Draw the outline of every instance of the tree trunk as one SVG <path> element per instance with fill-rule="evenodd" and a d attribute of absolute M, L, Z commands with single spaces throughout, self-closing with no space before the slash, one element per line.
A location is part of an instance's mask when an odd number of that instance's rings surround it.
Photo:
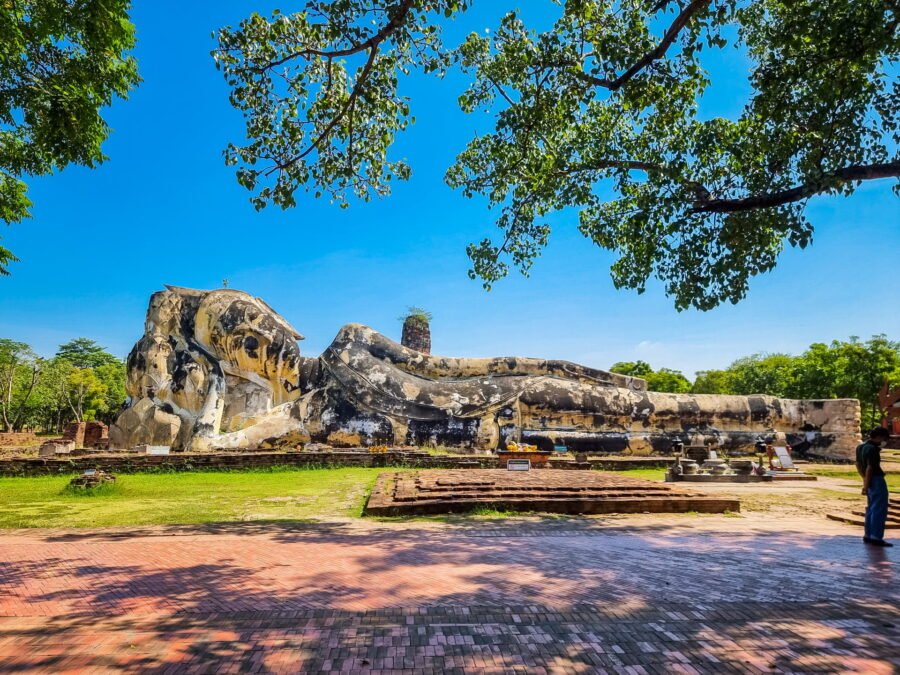
<path fill-rule="evenodd" d="M 39 369 L 36 364 L 32 369 L 32 376 L 29 388 L 21 402 L 13 422 L 13 427 L 18 427 L 20 424 L 23 413 L 24 415 L 25 407 L 35 387 L 39 374 Z"/>
<path fill-rule="evenodd" d="M 13 377 L 11 376 L 9 380 L 7 390 L 4 394 L 4 399 L 2 403 L 2 409 L 3 431 L 11 431 L 11 426 L 8 414 L 8 408 L 11 403 L 12 393 Z"/>

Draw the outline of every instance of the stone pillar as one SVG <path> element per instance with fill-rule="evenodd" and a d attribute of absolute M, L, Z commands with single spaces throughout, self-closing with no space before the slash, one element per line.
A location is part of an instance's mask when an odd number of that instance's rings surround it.
<path fill-rule="evenodd" d="M 427 354 L 431 354 L 431 339 L 429 322 L 425 319 L 416 315 L 410 315 L 405 318 L 402 331 L 401 344 L 405 347 Z"/>

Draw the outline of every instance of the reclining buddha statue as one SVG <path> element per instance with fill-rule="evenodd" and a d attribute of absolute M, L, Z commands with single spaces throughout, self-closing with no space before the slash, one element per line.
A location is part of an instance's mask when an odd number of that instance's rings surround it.
<path fill-rule="evenodd" d="M 725 448 L 751 450 L 760 436 L 769 438 L 777 434 L 810 442 L 812 453 L 848 458 L 859 438 L 859 403 L 854 400 L 799 401 L 765 396 L 693 395 L 649 392 L 644 380 L 557 360 L 512 357 L 494 358 L 453 358 L 428 355 L 403 346 L 363 325 L 349 324 L 341 328 L 331 345 L 318 357 L 301 357 L 298 342 L 303 336 L 262 300 L 232 289 L 202 291 L 169 286 L 151 297 L 144 333 L 127 358 L 127 403 L 110 431 L 110 447 L 126 448 L 139 444 L 168 445 L 177 450 L 293 448 L 312 441 L 338 447 L 377 445 L 436 445 L 492 451 L 517 439 L 546 448 L 561 444 L 572 450 L 645 454 L 668 451 L 675 442 L 695 443 L 698 436 Z"/>

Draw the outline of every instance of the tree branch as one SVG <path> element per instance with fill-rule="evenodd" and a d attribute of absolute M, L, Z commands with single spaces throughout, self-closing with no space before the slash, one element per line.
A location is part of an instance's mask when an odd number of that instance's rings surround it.
<path fill-rule="evenodd" d="M 330 59 L 354 55 L 375 48 L 401 26 L 405 22 L 415 0 L 403 0 L 397 7 L 397 12 L 393 18 L 375 34 L 367 40 L 344 49 L 336 50 L 323 50 L 310 48 L 290 53 L 279 59 L 270 62 L 263 66 L 248 69 L 253 72 L 262 73 L 297 58 L 308 58 L 316 56 Z"/>
<path fill-rule="evenodd" d="M 588 171 L 608 169 L 620 169 L 650 172 L 660 172 L 665 173 L 666 169 L 663 166 L 653 163 L 634 160 L 599 160 L 599 161 L 568 167 L 559 173 L 566 174 L 584 171 Z"/>
<path fill-rule="evenodd" d="M 329 122 L 323 130 L 306 149 L 283 162 L 278 162 L 270 169 L 266 171 L 265 176 L 277 171 L 281 171 L 305 157 L 314 151 L 326 140 L 337 125 L 353 108 L 374 65 L 378 52 L 379 45 L 405 22 L 414 0 L 404 0 L 399 6 L 396 14 L 382 29 L 368 40 L 347 50 L 332 52 L 318 52 L 318 54 L 327 57 L 330 64 L 333 57 L 354 54 L 367 49 L 369 53 L 367 60 L 357 77 L 352 90 L 345 104 Z M 302 55 L 303 51 L 295 54 L 290 58 Z M 288 59 L 280 60 L 281 64 Z"/>
<path fill-rule="evenodd" d="M 696 213 L 732 213 L 779 206 L 795 202 L 826 191 L 842 183 L 854 181 L 872 180 L 891 177 L 900 177 L 900 161 L 867 165 L 853 165 L 823 174 L 819 180 L 777 192 L 732 199 L 709 199 L 699 201 L 692 210 Z"/>
<path fill-rule="evenodd" d="M 644 55 L 625 72 L 614 79 L 596 77 L 582 71 L 577 72 L 576 76 L 592 84 L 614 91 L 619 89 L 650 64 L 663 57 L 680 32 L 696 13 L 709 4 L 712 0 L 692 0 L 679 14 L 666 31 L 662 39 L 656 48 Z"/>
<path fill-rule="evenodd" d="M 264 173 L 269 176 L 273 172 L 282 170 L 302 159 L 318 148 L 327 138 L 340 121 L 354 105 L 373 66 L 378 53 L 377 49 L 373 47 L 362 70 L 358 76 L 355 85 L 342 109 L 332 118 L 323 130 L 306 149 L 283 162 L 279 162 Z"/>

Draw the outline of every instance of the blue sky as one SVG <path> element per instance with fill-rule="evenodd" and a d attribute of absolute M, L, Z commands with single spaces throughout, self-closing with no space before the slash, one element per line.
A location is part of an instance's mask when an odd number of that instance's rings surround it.
<path fill-rule="evenodd" d="M 805 251 L 786 250 L 776 270 L 755 280 L 746 301 L 707 312 L 677 312 L 656 283 L 643 295 L 613 289 L 607 268 L 615 258 L 577 234 L 575 213 L 555 215 L 551 244 L 526 280 L 515 273 L 488 293 L 467 277 L 466 244 L 494 234 L 493 217 L 481 201 L 466 199 L 443 184 L 443 172 L 483 120 L 460 113 L 455 100 L 466 84 L 460 75 L 439 79 L 414 76 L 403 82 L 418 121 L 397 143 L 393 155 L 410 160 L 414 178 L 396 186 L 391 198 L 341 210 L 300 193 L 295 210 L 255 212 L 220 155 L 227 141 L 241 139 L 242 119 L 228 104 L 226 88 L 209 55 L 213 29 L 238 22 L 250 9 L 248 3 L 235 1 L 174 3 L 169 0 L 138 0 L 133 15 L 140 43 L 136 52 L 144 82 L 127 101 L 117 103 L 106 116 L 115 131 L 105 147 L 110 161 L 94 171 L 77 168 L 32 183 L 33 219 L 4 229 L 4 244 L 20 257 L 9 278 L 0 278 L 0 336 L 26 341 L 50 356 L 61 342 L 84 334 L 123 356 L 140 336 L 149 294 L 167 284 L 213 289 L 226 277 L 232 286 L 264 298 L 307 336 L 301 351 L 318 355 L 344 323 L 361 322 L 398 339 L 402 310 L 413 304 L 432 311 L 434 352 L 460 356 L 523 355 L 567 359 L 603 368 L 618 360 L 640 359 L 686 372 L 725 366 L 736 357 L 755 352 L 801 352 L 810 342 L 883 333 L 900 339 L 895 254 L 900 248 L 900 209 L 887 181 L 864 185 L 851 199 L 814 199 L 807 212 L 816 228 L 814 244 Z M 709 64 L 716 84 L 703 103 L 708 114 L 736 115 L 746 91 L 746 63 L 731 49 Z M 485 2 L 447 31 L 447 43 L 455 43 L 467 32 L 495 26 L 508 2 Z"/>

